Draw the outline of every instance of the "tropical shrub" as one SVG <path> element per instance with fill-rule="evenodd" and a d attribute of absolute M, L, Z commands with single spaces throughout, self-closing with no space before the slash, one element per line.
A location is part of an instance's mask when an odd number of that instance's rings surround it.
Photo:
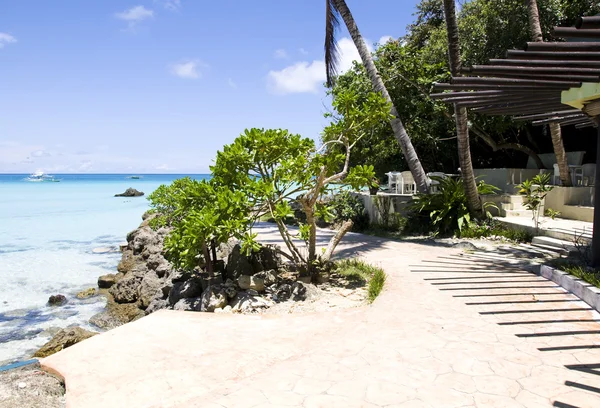
<path fill-rule="evenodd" d="M 435 234 L 450 234 L 461 231 L 471 225 L 472 221 L 471 215 L 467 206 L 467 200 L 462 179 L 458 179 L 447 177 L 432 177 L 432 179 L 438 182 L 438 192 L 431 194 L 418 194 L 408 207 L 413 211 L 419 214 L 428 216 Z M 480 180 L 477 187 L 480 195 L 488 195 L 496 192 L 497 188 Z M 492 218 L 488 209 L 494 205 L 490 203 L 483 203 L 484 211 L 487 217 Z"/>
<path fill-rule="evenodd" d="M 464 228 L 460 231 L 460 238 L 475 238 L 498 237 L 502 237 L 508 240 L 516 242 L 531 242 L 533 235 L 529 232 L 523 229 L 515 228 L 509 228 L 504 224 L 493 219 L 487 219 L 485 220 L 472 222 L 468 227 Z"/>
<path fill-rule="evenodd" d="M 369 227 L 369 218 L 362 200 L 348 191 L 342 191 L 327 199 L 332 217 L 332 223 L 335 225 L 339 225 L 348 220 L 353 220 L 353 231 L 362 231 Z"/>
<path fill-rule="evenodd" d="M 532 178 L 533 179 L 526 180 L 519 185 L 519 194 L 525 197 L 525 207 L 532 212 L 532 218 L 536 231 L 539 227 L 539 219 L 544 200 L 546 196 L 554 187 L 549 185 L 550 179 L 550 173 L 546 173 L 542 174 L 539 174 Z"/>

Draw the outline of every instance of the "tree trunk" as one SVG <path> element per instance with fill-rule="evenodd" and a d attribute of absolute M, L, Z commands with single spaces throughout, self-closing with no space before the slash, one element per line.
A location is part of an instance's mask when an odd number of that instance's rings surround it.
<path fill-rule="evenodd" d="M 325 252 L 322 258 L 325 261 L 330 261 L 331 258 L 337 246 L 347 232 L 350 231 L 353 225 L 353 220 L 346 220 L 334 236 L 330 240 Z"/>
<path fill-rule="evenodd" d="M 554 122 L 549 124 L 552 142 L 557 161 L 559 172 L 560 179 L 563 186 L 571 186 L 572 182 L 567 160 L 566 154 L 563 143 L 561 129 L 560 124 Z"/>
<path fill-rule="evenodd" d="M 467 110 L 454 105 L 457 136 L 458 155 L 468 208 L 470 212 L 477 216 L 481 216 L 482 212 L 482 206 L 474 175 L 470 150 Z M 461 66 L 459 37 L 454 0 L 444 0 L 445 19 L 447 28 L 449 63 L 452 76 L 455 77 L 460 76 L 460 70 Z"/>
<path fill-rule="evenodd" d="M 529 26 L 532 42 L 542 42 L 543 38 L 540 21 L 537 3 L 537 0 L 526 0 L 528 11 L 529 22 Z"/>
<path fill-rule="evenodd" d="M 395 137 L 401 146 L 404 157 L 413 176 L 419 192 L 426 193 L 429 191 L 428 179 L 415 150 L 402 122 L 399 117 L 398 112 L 376 68 L 371 55 L 362 37 L 350 11 L 344 0 L 334 0 L 336 8 L 339 12 L 349 32 L 358 51 L 364 66 L 375 90 L 383 95 L 383 96 L 392 106 L 390 113 L 393 117 L 390 121 Z"/>
<path fill-rule="evenodd" d="M 572 186 L 569 170 L 562 137 L 561 127 L 559 123 L 550 123 L 549 125 L 554 151 L 559 169 L 561 182 L 566 186 Z M 529 25 L 532 41 L 537 42 L 543 42 L 543 38 L 537 4 L 537 0 L 526 0 L 527 4 L 529 21 Z"/>

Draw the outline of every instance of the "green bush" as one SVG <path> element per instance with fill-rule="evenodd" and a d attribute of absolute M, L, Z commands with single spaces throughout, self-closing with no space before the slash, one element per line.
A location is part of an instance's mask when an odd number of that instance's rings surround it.
<path fill-rule="evenodd" d="M 332 216 L 332 222 L 335 224 L 340 224 L 347 220 L 353 220 L 353 231 L 359 232 L 369 228 L 369 218 L 362 200 L 348 191 L 342 191 L 332 196 L 329 200 L 329 210 Z"/>
<path fill-rule="evenodd" d="M 600 271 L 596 269 L 593 269 L 575 262 L 571 260 L 565 259 L 556 259 L 549 262 L 550 265 L 556 268 L 568 273 L 593 285 L 600 288 Z"/>
<path fill-rule="evenodd" d="M 481 222 L 473 222 L 468 226 L 462 229 L 459 233 L 461 238 L 483 238 L 493 236 L 500 236 L 515 242 L 531 242 L 534 235 L 523 229 L 513 229 L 508 227 L 500 222 L 492 219 L 489 219 Z"/>
<path fill-rule="evenodd" d="M 361 283 L 368 283 L 368 293 L 367 297 L 369 302 L 372 303 L 381 292 L 386 280 L 386 275 L 383 269 L 379 268 L 357 258 L 350 259 L 345 259 L 337 261 L 335 265 L 336 271 L 339 274 L 345 276 L 348 280 Z"/>
<path fill-rule="evenodd" d="M 461 231 L 472 223 L 471 216 L 467 206 L 467 200 L 462 179 L 458 179 L 447 177 L 432 177 L 432 179 L 438 182 L 438 192 L 431 194 L 418 194 L 409 207 L 413 211 L 422 215 L 428 216 L 432 224 L 433 231 L 438 234 L 451 234 Z M 482 181 L 476 186 L 480 195 L 485 195 L 494 194 L 497 188 Z M 486 209 L 494 205 L 489 203 L 484 203 L 484 210 L 489 219 L 491 216 Z"/>

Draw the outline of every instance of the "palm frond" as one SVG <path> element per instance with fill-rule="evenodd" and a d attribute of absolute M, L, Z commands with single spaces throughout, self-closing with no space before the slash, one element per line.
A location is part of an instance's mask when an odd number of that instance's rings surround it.
<path fill-rule="evenodd" d="M 327 84 L 328 87 L 333 86 L 337 72 L 337 67 L 339 60 L 339 51 L 335 37 L 335 33 L 339 25 L 339 11 L 338 11 L 334 0 L 326 0 L 326 11 L 325 44 L 324 43 Z"/>

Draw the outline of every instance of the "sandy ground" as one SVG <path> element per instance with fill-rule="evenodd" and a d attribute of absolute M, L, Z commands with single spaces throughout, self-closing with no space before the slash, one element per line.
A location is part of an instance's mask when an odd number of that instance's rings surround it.
<path fill-rule="evenodd" d="M 56 377 L 52 375 L 40 370 L 39 364 L 34 364 L 4 372 L 0 372 L 0 408 L 61 408 L 66 407 L 65 390 L 63 382 Z"/>

